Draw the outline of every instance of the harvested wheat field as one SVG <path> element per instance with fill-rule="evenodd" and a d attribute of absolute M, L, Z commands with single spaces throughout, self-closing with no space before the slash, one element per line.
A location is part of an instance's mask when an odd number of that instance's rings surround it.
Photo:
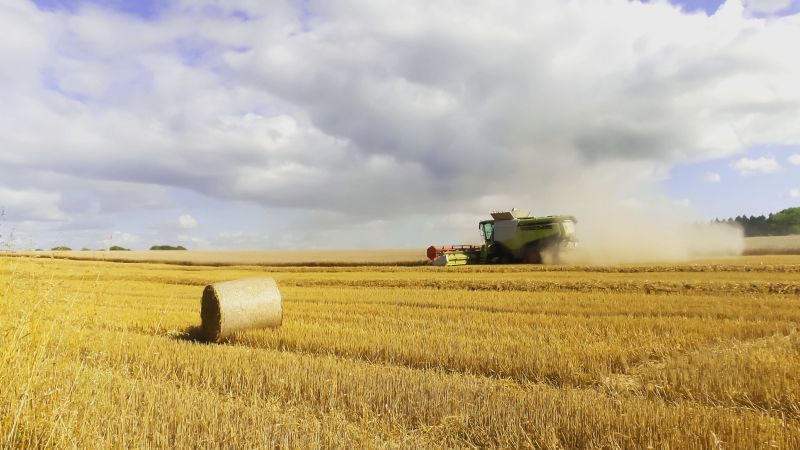
<path fill-rule="evenodd" d="M 394 265 L 418 265 L 426 262 L 425 252 L 418 249 L 376 249 L 362 250 L 344 249 L 342 250 L 282 250 L 260 251 L 196 251 L 163 250 L 153 251 L 146 250 L 132 251 L 54 251 L 22 252 L 22 254 L 39 257 L 50 257 L 81 260 L 100 260 L 116 262 L 143 262 L 158 263 L 162 262 L 185 265 L 201 265 L 212 266 L 235 265 L 303 266 L 326 266 L 335 265 L 340 266 L 393 264 Z"/>
<path fill-rule="evenodd" d="M 770 254 L 800 254 L 800 235 L 790 235 L 786 236 L 761 236 L 745 238 L 745 253 L 753 255 Z"/>
<path fill-rule="evenodd" d="M 800 448 L 800 256 L 752 256 L 694 263 L 611 266 L 319 267 L 210 267 L 18 257 L 0 257 L 0 446 L 11 448 L 76 447 L 262 448 L 266 447 L 429 448 L 456 447 L 547 448 Z M 283 298 L 282 328 L 240 332 L 221 345 L 193 341 L 203 287 L 216 281 L 265 276 L 276 279 Z"/>

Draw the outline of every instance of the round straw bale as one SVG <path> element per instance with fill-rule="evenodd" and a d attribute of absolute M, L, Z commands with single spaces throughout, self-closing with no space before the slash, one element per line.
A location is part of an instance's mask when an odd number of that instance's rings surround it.
<path fill-rule="evenodd" d="M 282 320 L 282 308 L 281 297 L 276 282 L 271 278 L 254 278 L 216 283 L 206 286 L 204 290 L 201 302 L 201 310 L 202 332 L 206 340 L 213 342 L 221 341 L 238 331 L 281 326 Z"/>

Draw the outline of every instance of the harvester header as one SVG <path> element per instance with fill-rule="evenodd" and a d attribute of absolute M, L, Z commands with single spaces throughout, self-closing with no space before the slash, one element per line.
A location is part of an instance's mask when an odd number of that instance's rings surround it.
<path fill-rule="evenodd" d="M 444 246 L 430 246 L 427 250 L 427 255 L 433 265 L 454 265 L 528 262 L 536 264 L 543 263 L 545 254 L 553 261 L 557 263 L 561 250 L 577 247 L 577 238 L 575 232 L 575 225 L 577 221 L 574 216 L 553 216 L 537 217 L 531 216 L 530 211 L 513 209 L 509 211 L 495 211 L 491 213 L 492 219 L 479 222 L 479 229 L 484 243 L 480 245 L 467 244 Z"/>

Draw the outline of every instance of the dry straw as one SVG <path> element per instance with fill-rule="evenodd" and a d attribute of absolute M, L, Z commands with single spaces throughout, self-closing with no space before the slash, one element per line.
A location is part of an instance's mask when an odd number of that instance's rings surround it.
<path fill-rule="evenodd" d="M 206 286 L 204 290 L 201 302 L 201 315 L 203 335 L 207 341 L 216 342 L 222 341 L 236 332 L 244 330 L 277 327 L 282 324 L 282 309 L 281 296 L 276 283 L 272 278 L 254 278 L 216 283 Z"/>

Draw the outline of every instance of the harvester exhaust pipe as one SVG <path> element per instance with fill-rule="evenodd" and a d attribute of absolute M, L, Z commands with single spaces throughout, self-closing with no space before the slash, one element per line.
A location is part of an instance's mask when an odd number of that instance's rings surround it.
<path fill-rule="evenodd" d="M 282 320 L 282 303 L 281 296 L 276 283 L 272 278 L 254 278 L 230 281 L 211 284 L 205 287 L 201 301 L 201 307 L 202 335 L 207 342 L 221 342 L 236 332 L 245 330 L 280 327 Z"/>

